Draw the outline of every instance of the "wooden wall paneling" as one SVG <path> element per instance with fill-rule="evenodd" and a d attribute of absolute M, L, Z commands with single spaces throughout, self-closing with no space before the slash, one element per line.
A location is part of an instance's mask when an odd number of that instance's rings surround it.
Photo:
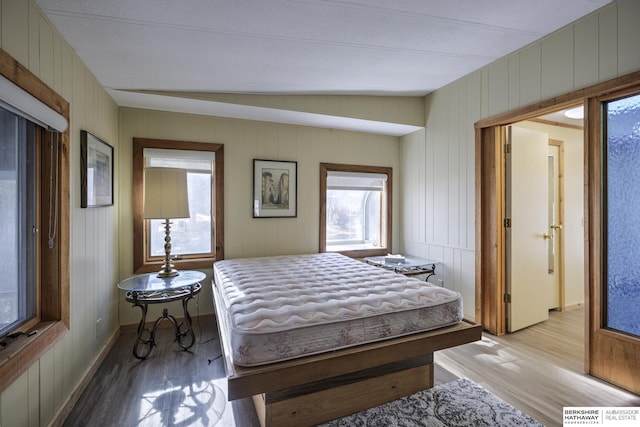
<path fill-rule="evenodd" d="M 599 80 L 599 61 L 598 50 L 592 47 L 598 46 L 598 14 L 591 14 L 574 24 L 574 35 L 573 39 L 574 43 L 573 50 L 574 48 L 574 87 L 579 88 Z"/>
<path fill-rule="evenodd" d="M 62 86 L 63 76 L 61 71 L 62 67 L 63 58 L 62 49 L 63 42 L 60 35 L 56 32 L 52 32 L 52 48 L 53 52 L 52 65 L 52 71 L 53 75 L 52 80 L 52 88 L 58 93 L 66 99 L 69 99 L 62 92 Z"/>
<path fill-rule="evenodd" d="M 468 180 L 467 185 L 469 189 L 467 194 L 468 200 L 467 210 L 468 210 L 467 220 L 469 225 L 467 231 L 467 242 L 466 249 L 476 250 L 476 234 L 480 224 L 476 224 L 477 187 L 478 183 L 476 174 L 477 168 L 477 159 L 476 132 L 475 127 L 468 125 L 478 120 L 481 116 L 481 95 L 482 91 L 480 85 L 480 72 L 475 72 L 465 78 L 467 87 L 466 94 L 466 103 L 467 107 L 469 124 L 463 124 L 467 130 L 468 162 Z M 474 286 L 474 280 L 466 285 Z"/>
<path fill-rule="evenodd" d="M 636 2 L 632 0 L 617 1 L 618 11 L 618 35 L 617 39 L 618 45 L 618 75 L 622 74 L 626 74 L 634 71 L 640 69 L 640 55 L 638 55 L 637 42 L 640 38 L 640 27 L 637 22 L 640 22 L 640 8 Z"/>
<path fill-rule="evenodd" d="M 52 88 L 54 87 L 54 36 L 53 38 L 54 31 L 47 23 L 42 16 L 38 13 L 38 41 L 39 65 L 40 71 L 39 76 L 42 81 Z"/>
<path fill-rule="evenodd" d="M 448 143 L 447 173 L 447 212 L 451 213 L 447 216 L 448 226 L 445 244 L 455 246 L 459 246 L 460 229 L 460 183 L 461 181 L 459 152 L 460 154 L 460 108 L 459 101 L 460 83 L 456 82 L 451 88 L 449 96 L 449 100 L 447 116 L 448 122 L 447 128 Z"/>
<path fill-rule="evenodd" d="M 39 386 L 40 388 L 40 419 L 39 425 L 46 425 L 47 423 L 53 416 L 57 407 L 56 403 L 55 376 L 55 351 L 50 351 L 40 358 L 39 364 L 41 377 Z"/>
<path fill-rule="evenodd" d="M 573 52 L 573 45 L 574 35 L 572 26 L 568 26 L 555 32 L 541 40 L 541 75 L 540 79 L 541 83 L 541 98 L 544 99 L 563 93 L 574 88 L 574 59 L 573 55 L 568 55 L 567 52 Z"/>
<path fill-rule="evenodd" d="M 40 412 L 40 363 L 36 362 L 27 370 L 28 387 L 27 410 L 28 426 L 34 426 L 41 425 Z"/>
<path fill-rule="evenodd" d="M 433 174 L 434 189 L 433 206 L 434 210 L 433 225 L 433 243 L 442 245 L 447 243 L 448 238 L 449 216 L 448 208 L 449 204 L 448 197 L 448 190 L 449 166 L 448 162 L 449 154 L 449 146 L 450 140 L 447 131 L 448 123 L 449 101 L 449 93 L 447 89 L 444 94 L 439 98 L 436 113 L 436 119 L 429 127 L 435 130 L 434 141 L 434 149 L 433 153 L 434 157 Z"/>
<path fill-rule="evenodd" d="M 613 78 L 618 75 L 618 31 L 610 30 L 618 28 L 618 3 L 614 2 L 611 6 L 602 10 L 597 14 L 598 20 L 598 47 L 597 51 L 598 57 L 598 73 L 599 79 L 596 81 L 603 81 Z"/>
<path fill-rule="evenodd" d="M 462 285 L 460 281 L 462 276 L 461 272 L 462 266 L 461 249 L 459 248 L 449 247 L 451 248 L 445 248 L 445 257 L 443 258 L 444 262 L 448 262 L 451 266 L 446 278 L 447 278 L 447 282 L 445 282 L 445 286 L 450 289 L 460 292 L 462 291 Z"/>
<path fill-rule="evenodd" d="M 399 172 L 399 180 L 402 184 L 398 196 L 399 201 L 401 206 L 403 206 L 399 233 L 401 245 L 397 250 L 402 253 L 409 253 L 406 247 L 407 241 L 423 240 L 421 230 L 424 230 L 424 223 L 418 219 L 423 216 L 420 211 L 420 207 L 424 199 L 419 196 L 424 193 L 419 190 L 420 184 L 418 176 L 418 172 L 420 169 L 424 170 L 424 165 L 420 164 L 424 157 L 424 148 L 420 148 L 420 136 L 424 135 L 424 131 L 419 131 L 402 137 L 401 138 L 400 148 L 401 152 L 400 161 L 403 166 Z M 408 153 L 414 153 L 414 156 L 408 155 Z"/>
<path fill-rule="evenodd" d="M 456 287 L 457 286 L 455 282 L 457 278 L 456 269 L 456 260 L 454 254 L 456 253 L 452 247 L 444 246 L 440 246 L 441 255 L 437 258 L 441 260 L 442 264 L 443 265 L 439 266 L 442 271 L 442 278 L 444 282 L 445 287 L 453 290 L 457 290 Z"/>
<path fill-rule="evenodd" d="M 519 83 L 520 105 L 528 105 L 539 101 L 541 97 L 541 47 L 540 42 L 535 42 L 519 51 L 520 61 L 520 74 Z M 488 115 L 483 116 L 488 118 Z"/>
<path fill-rule="evenodd" d="M 53 349 L 54 357 L 54 370 L 53 374 L 54 378 L 54 406 L 56 413 L 60 409 L 67 398 L 72 392 L 75 384 L 71 382 L 71 377 L 69 373 L 71 369 L 69 362 L 71 349 L 71 339 L 70 335 L 66 335 Z"/>
<path fill-rule="evenodd" d="M 504 57 L 488 65 L 488 82 L 489 100 L 488 111 L 489 115 L 495 115 L 507 111 L 509 103 L 509 57 Z"/>
<path fill-rule="evenodd" d="M 474 277 L 475 267 L 475 253 L 471 250 L 462 250 L 461 253 L 460 278 L 460 287 L 464 305 L 464 316 L 479 323 L 480 319 L 476 317 Z"/>
<path fill-rule="evenodd" d="M 27 25 L 29 17 L 29 3 L 21 0 L 12 0 L 14 1 L 3 0 L 1 5 L 2 9 L 2 48 L 10 55 L 23 65 L 27 66 L 29 61 L 29 30 Z"/>
<path fill-rule="evenodd" d="M 39 32 L 39 28 L 40 14 L 33 2 L 29 1 L 28 32 L 28 61 L 27 65 L 30 71 L 37 75 L 40 75 L 40 71 Z"/>
<path fill-rule="evenodd" d="M 468 185 L 473 182 L 473 160 L 470 164 L 469 152 L 472 148 L 473 135 L 469 133 L 470 128 L 464 124 L 469 123 L 469 113 L 467 105 L 467 81 L 463 79 L 458 82 L 459 89 L 456 104 L 459 110 L 459 114 L 455 123 L 458 129 L 458 133 L 459 146 L 457 163 L 459 180 L 458 185 L 458 215 L 457 228 L 458 232 L 457 241 L 457 245 L 461 248 L 468 248 L 470 244 L 468 238 L 468 231 L 470 220 L 469 214 L 474 212 L 468 208 L 472 201 L 473 188 Z"/>
<path fill-rule="evenodd" d="M 428 122 L 425 133 L 424 156 L 424 181 L 425 179 L 423 190 L 418 196 L 423 198 L 424 208 L 424 217 L 420 218 L 424 224 L 424 239 L 421 243 L 434 242 L 435 202 L 434 204 L 435 190 L 435 167 L 437 160 L 435 156 L 436 127 L 435 122 L 433 130 Z"/>
<path fill-rule="evenodd" d="M 520 101 L 520 65 L 521 61 L 519 52 L 511 54 L 508 58 L 508 66 L 509 70 L 508 75 L 508 110 L 512 110 L 521 106 Z"/>
<path fill-rule="evenodd" d="M 12 383 L 2 395 L 2 399 L 0 399 L 0 413 L 2 416 L 2 425 L 11 426 L 29 426 L 29 411 L 28 407 L 29 403 L 28 397 L 29 389 L 28 373 L 25 373 Z"/>

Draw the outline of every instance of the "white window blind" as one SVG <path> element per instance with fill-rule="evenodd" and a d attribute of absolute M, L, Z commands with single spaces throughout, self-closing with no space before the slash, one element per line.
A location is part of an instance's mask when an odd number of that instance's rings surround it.
<path fill-rule="evenodd" d="M 187 169 L 193 171 L 205 171 L 210 173 L 212 169 L 212 164 L 215 159 L 215 153 L 206 151 L 195 151 L 168 149 L 145 148 L 143 153 L 146 167 L 167 167 Z"/>
<path fill-rule="evenodd" d="M 334 190 L 346 190 L 369 191 L 384 191 L 387 179 L 387 174 L 355 172 L 331 171 L 327 171 L 327 189 Z"/>
<path fill-rule="evenodd" d="M 25 118 L 30 121 L 44 128 L 51 128 L 61 132 L 65 132 L 68 126 L 67 120 L 61 115 L 4 77 L 0 75 L 0 106 L 15 114 Z"/>

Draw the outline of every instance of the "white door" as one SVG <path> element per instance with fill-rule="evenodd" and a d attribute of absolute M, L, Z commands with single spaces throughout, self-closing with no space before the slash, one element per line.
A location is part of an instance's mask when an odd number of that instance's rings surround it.
<path fill-rule="evenodd" d="M 548 271 L 548 241 L 551 237 L 548 220 L 549 213 L 548 182 L 548 134 L 511 126 L 507 130 L 507 141 L 510 146 L 510 153 L 506 157 L 506 205 L 510 226 L 507 230 L 507 330 L 512 332 L 548 319 L 548 309 L 553 283 Z"/>

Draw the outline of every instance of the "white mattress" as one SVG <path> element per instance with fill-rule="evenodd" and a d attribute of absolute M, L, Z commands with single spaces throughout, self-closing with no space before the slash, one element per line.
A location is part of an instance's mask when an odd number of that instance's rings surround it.
<path fill-rule="evenodd" d="M 218 319 L 230 338 L 233 363 L 242 366 L 255 366 L 387 339 L 455 324 L 461 320 L 463 311 L 462 299 L 459 293 L 389 271 L 334 253 L 250 258 L 217 261 L 214 265 L 214 295 L 218 311 Z"/>

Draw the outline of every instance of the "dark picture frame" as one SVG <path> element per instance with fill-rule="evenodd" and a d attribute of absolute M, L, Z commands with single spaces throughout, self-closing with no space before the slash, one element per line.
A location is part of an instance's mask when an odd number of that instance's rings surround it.
<path fill-rule="evenodd" d="M 253 159 L 253 218 L 278 217 L 297 217 L 297 161 L 284 161 Z"/>
<path fill-rule="evenodd" d="M 81 130 L 81 208 L 108 206 L 114 205 L 113 185 L 114 177 L 114 152 L 113 147 L 94 135 L 87 131 Z"/>

